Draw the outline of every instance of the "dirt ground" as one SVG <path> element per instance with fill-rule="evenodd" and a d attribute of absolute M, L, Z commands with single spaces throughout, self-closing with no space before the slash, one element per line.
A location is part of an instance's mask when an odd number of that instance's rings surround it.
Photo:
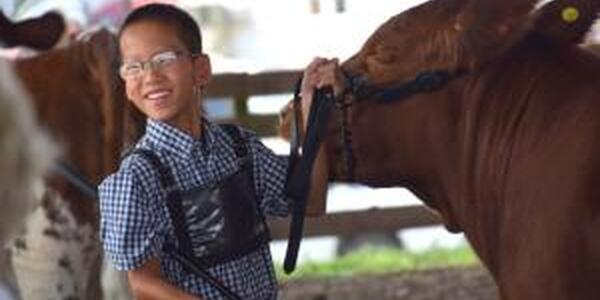
<path fill-rule="evenodd" d="M 381 275 L 361 276 L 335 279 L 303 280 L 290 281 L 282 284 L 280 299 L 287 300 L 379 300 L 399 299 L 420 300 L 499 300 L 497 289 L 487 271 L 480 267 L 466 267 L 464 268 L 452 268 Z"/>

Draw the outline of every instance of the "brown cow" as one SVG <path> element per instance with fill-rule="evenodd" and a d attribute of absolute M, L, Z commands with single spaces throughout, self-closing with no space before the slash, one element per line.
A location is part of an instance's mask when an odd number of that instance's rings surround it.
<path fill-rule="evenodd" d="M 126 132 L 123 125 L 126 104 L 122 84 L 116 75 L 117 52 L 115 35 L 105 30 L 101 30 L 84 41 L 76 42 L 65 48 L 41 53 L 34 57 L 14 61 L 16 71 L 33 97 L 33 106 L 39 120 L 61 145 L 64 160 L 85 176 L 91 183 L 96 184 L 106 175 L 116 169 Z M 27 230 L 24 236 L 18 238 L 13 248 L 13 264 L 23 299 L 101 299 L 100 286 L 101 248 L 97 236 L 98 228 L 97 207 L 94 199 L 87 197 L 62 177 L 55 175 L 47 180 L 46 189 L 41 204 L 27 221 Z"/>
<path fill-rule="evenodd" d="M 534 14 L 530 14 L 535 1 L 434 0 L 391 18 L 371 36 L 359 53 L 344 63 L 342 67 L 350 80 L 351 94 L 331 120 L 324 146 L 328 156 L 329 181 L 353 180 L 376 187 L 405 186 L 440 213 L 449 230 L 464 232 L 480 258 L 495 278 L 503 299 L 531 300 L 597 299 L 600 295 L 600 157 L 600 59 L 577 46 L 600 10 L 600 0 L 553 1 Z M 446 71 L 433 78 L 442 81 L 441 87 L 425 80 L 408 86 L 418 75 L 433 70 Z M 342 123 L 347 123 L 346 139 L 340 139 Z"/>

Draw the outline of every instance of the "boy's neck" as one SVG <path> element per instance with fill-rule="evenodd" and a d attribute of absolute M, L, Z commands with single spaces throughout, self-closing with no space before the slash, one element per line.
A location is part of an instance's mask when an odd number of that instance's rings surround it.
<path fill-rule="evenodd" d="M 167 122 L 170 126 L 172 126 L 185 133 L 191 136 L 195 139 L 199 139 L 203 133 L 203 117 L 198 117 L 196 118 L 191 118 L 183 122 L 180 121 L 175 123 Z"/>
<path fill-rule="evenodd" d="M 203 120 L 202 118 L 198 118 L 197 125 L 192 127 L 192 131 L 191 135 L 196 139 L 199 139 L 203 134 Z"/>
<path fill-rule="evenodd" d="M 195 139 L 199 139 L 202 136 L 203 132 L 203 119 L 201 118 L 197 118 L 197 119 L 192 121 L 187 124 L 191 125 L 186 128 L 183 128 L 184 131 L 190 135 Z"/>

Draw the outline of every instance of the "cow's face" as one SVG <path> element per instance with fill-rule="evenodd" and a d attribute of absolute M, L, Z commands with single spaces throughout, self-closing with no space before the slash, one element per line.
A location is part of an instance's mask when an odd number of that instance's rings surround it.
<path fill-rule="evenodd" d="M 359 53 L 344 63 L 342 67 L 347 74 L 361 78 L 371 85 L 383 86 L 410 81 L 423 72 L 433 70 L 453 71 L 469 68 L 472 63 L 464 53 L 462 39 L 462 11 L 466 5 L 466 1 L 454 1 L 431 1 L 407 11 L 391 19 L 380 27 L 369 39 Z M 428 99 L 433 94 L 416 94 L 407 101 L 379 104 L 368 95 L 363 95 L 360 100 L 353 96 L 347 100 L 352 102 L 345 113 L 336 109 L 330 121 L 328 136 L 325 143 L 331 165 L 329 167 L 330 180 L 345 181 L 349 179 L 349 160 L 353 161 L 355 180 L 375 185 L 389 185 L 401 175 L 397 170 L 402 161 L 394 159 L 406 157 L 403 153 L 409 146 L 399 147 L 393 137 L 406 131 L 412 131 L 414 126 L 421 126 L 418 116 L 413 114 L 412 106 L 433 101 Z M 282 111 L 281 133 L 286 136 L 291 121 L 290 106 Z M 340 128 L 345 122 L 350 136 L 344 141 Z"/>
<path fill-rule="evenodd" d="M 461 12 L 465 5 L 466 1 L 431 1 L 407 11 L 390 19 L 373 34 L 358 53 L 343 64 L 342 68 L 349 75 L 358 77 L 373 86 L 387 87 L 411 81 L 421 73 L 433 70 L 440 70 L 452 72 L 470 68 L 472 63 L 463 53 Z M 377 186 L 395 185 L 407 176 L 399 171 L 404 163 L 405 152 L 414 150 L 412 145 L 400 145 L 394 136 L 402 136 L 413 130 L 415 126 L 423 126 L 422 120 L 414 113 L 414 109 L 421 104 L 433 101 L 432 97 L 440 97 L 440 94 L 418 94 L 412 95 L 401 101 L 392 100 L 384 104 L 378 102 L 368 94 L 350 97 L 351 104 L 347 109 L 345 117 L 341 110 L 337 111 L 332 119 L 327 144 L 328 156 L 334 164 L 329 168 L 332 180 L 349 180 L 350 167 L 348 160 L 353 160 L 354 174 L 355 180 Z M 340 129 L 345 122 L 347 126 L 350 137 L 344 141 Z"/>
<path fill-rule="evenodd" d="M 428 2 L 407 11 L 392 18 L 382 25 L 366 42 L 360 52 L 343 64 L 347 72 L 360 74 L 368 79 L 370 83 L 379 84 L 405 81 L 424 71 L 436 69 L 450 70 L 467 65 L 463 54 L 464 44 L 460 40 L 464 25 L 461 16 L 461 10 L 465 1 L 438 1 Z"/>

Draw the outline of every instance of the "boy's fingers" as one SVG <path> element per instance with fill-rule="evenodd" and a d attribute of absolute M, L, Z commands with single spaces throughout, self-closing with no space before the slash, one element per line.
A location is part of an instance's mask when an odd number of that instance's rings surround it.
<path fill-rule="evenodd" d="M 306 67 L 304 74 L 305 75 L 302 87 L 305 93 L 311 91 L 315 88 L 322 88 L 328 86 L 335 86 L 337 82 L 338 76 L 339 61 L 337 58 L 331 59 L 317 57 Z"/>
<path fill-rule="evenodd" d="M 326 63 L 327 60 L 323 58 L 319 57 L 315 57 L 308 66 L 307 65 L 306 71 L 312 71 L 316 70 L 319 66 L 325 63 Z"/>

